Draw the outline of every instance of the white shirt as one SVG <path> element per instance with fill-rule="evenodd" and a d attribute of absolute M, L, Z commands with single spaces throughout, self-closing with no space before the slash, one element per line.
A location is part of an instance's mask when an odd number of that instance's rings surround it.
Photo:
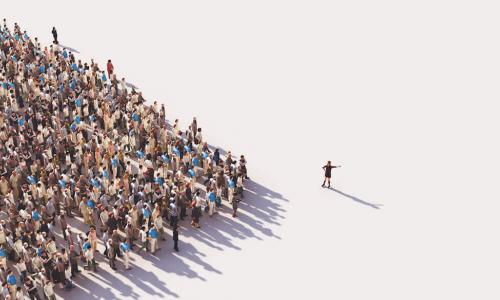
<path fill-rule="evenodd" d="M 147 236 L 145 231 L 141 229 L 139 233 L 139 235 L 141 242 L 144 242 L 142 243 L 146 242 Z"/>

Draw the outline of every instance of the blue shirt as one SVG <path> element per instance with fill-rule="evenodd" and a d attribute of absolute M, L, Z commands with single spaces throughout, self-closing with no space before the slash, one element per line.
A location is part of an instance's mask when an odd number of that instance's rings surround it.
<path fill-rule="evenodd" d="M 35 221 L 39 221 L 41 217 L 40 218 L 40 214 L 36 211 L 33 211 L 32 214 L 32 219 Z"/>
<path fill-rule="evenodd" d="M 11 274 L 7 276 L 7 283 L 10 285 L 16 285 L 17 281 L 15 275 Z"/>
<path fill-rule="evenodd" d="M 7 254 L 5 250 L 4 249 L 0 249 L 0 257 L 7 257 Z"/>
<path fill-rule="evenodd" d="M 160 177 L 156 177 L 155 180 L 155 182 L 159 185 L 163 185 L 164 183 L 164 178 Z"/>
<path fill-rule="evenodd" d="M 214 192 L 210 192 L 209 195 L 209 197 L 208 197 L 210 201 L 211 202 L 215 202 L 216 198 L 216 194 Z"/>
<path fill-rule="evenodd" d="M 92 200 L 88 200 L 87 202 L 87 206 L 92 209 L 96 208 L 95 207 L 95 205 L 93 201 Z"/>
<path fill-rule="evenodd" d="M 126 243 L 122 243 L 120 246 L 122 250 L 122 251 L 127 252 L 131 249 L 130 248 L 128 244 Z"/>
<path fill-rule="evenodd" d="M 90 242 L 85 242 L 82 247 L 84 251 L 85 250 L 91 249 L 91 245 Z"/>
<path fill-rule="evenodd" d="M 98 188 L 100 185 L 99 181 L 96 179 L 91 179 L 91 182 L 94 187 Z"/>
<path fill-rule="evenodd" d="M 58 182 L 61 187 L 64 188 L 66 187 L 66 182 L 63 180 L 59 180 Z"/>
<path fill-rule="evenodd" d="M 149 231 L 149 236 L 152 238 L 156 239 L 158 237 L 158 233 L 156 229 L 155 228 L 151 228 Z"/>

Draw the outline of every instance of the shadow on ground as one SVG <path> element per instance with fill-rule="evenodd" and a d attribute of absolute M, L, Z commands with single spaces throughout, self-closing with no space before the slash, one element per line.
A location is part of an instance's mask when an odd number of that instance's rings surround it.
<path fill-rule="evenodd" d="M 117 260 L 118 271 L 114 271 L 109 268 L 107 259 L 100 253 L 96 254 L 96 259 L 99 263 L 98 273 L 85 271 L 74 280 L 76 287 L 72 292 L 58 291 L 58 295 L 65 299 L 80 295 L 94 299 L 117 299 L 128 298 L 139 299 L 142 295 L 146 294 L 152 298 L 179 298 L 179 294 L 171 290 L 176 287 L 167 287 L 167 283 L 158 277 L 158 273 L 165 272 L 195 280 L 207 281 L 191 267 L 197 265 L 207 271 L 222 275 L 221 271 L 207 262 L 205 253 L 199 252 L 192 244 L 183 241 L 183 237 L 190 237 L 218 251 L 237 250 L 244 250 L 238 246 L 238 240 L 253 239 L 262 240 L 266 238 L 282 239 L 272 231 L 272 227 L 281 226 L 281 222 L 285 219 L 285 210 L 281 202 L 289 202 L 282 195 L 265 187 L 257 182 L 248 179 L 245 184 L 245 197 L 240 203 L 238 211 L 238 218 L 231 218 L 232 211 L 226 200 L 219 214 L 213 217 L 204 214 L 201 220 L 201 229 L 195 229 L 190 226 L 191 216 L 180 222 L 180 240 L 179 244 L 180 252 L 172 252 L 171 230 L 167 229 L 166 241 L 160 243 L 161 250 L 153 254 L 141 254 L 142 258 L 152 264 L 155 268 L 148 270 L 135 262 L 136 254 L 132 255 L 132 271 L 123 271 L 122 259 Z M 82 222 L 81 218 L 74 218 L 69 222 L 76 231 L 87 231 L 88 227 Z M 55 233 L 60 244 L 64 243 L 59 230 Z M 134 284 L 131 286 L 123 283 L 123 277 L 127 278 Z M 99 244 L 98 248 L 102 254 L 103 244 Z"/>
<path fill-rule="evenodd" d="M 371 207 L 375 209 L 380 209 L 381 206 L 383 206 L 383 204 L 375 204 L 367 202 L 356 197 L 345 193 L 341 191 L 334 188 L 329 187 L 328 189 L 329 189 L 337 193 L 354 201 L 367 206 Z"/>

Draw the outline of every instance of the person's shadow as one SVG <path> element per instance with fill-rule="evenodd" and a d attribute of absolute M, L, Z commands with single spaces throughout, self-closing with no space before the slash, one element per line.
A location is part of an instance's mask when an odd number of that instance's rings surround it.
<path fill-rule="evenodd" d="M 383 206 L 383 204 L 375 204 L 367 202 L 356 197 L 352 195 L 347 194 L 341 191 L 331 187 L 327 188 L 337 193 L 350 199 L 354 201 L 362 204 L 373 208 L 376 209 L 380 209 L 381 206 Z"/>

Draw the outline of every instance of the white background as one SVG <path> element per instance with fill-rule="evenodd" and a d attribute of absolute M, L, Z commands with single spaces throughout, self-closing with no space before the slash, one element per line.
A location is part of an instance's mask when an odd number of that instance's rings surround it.
<path fill-rule="evenodd" d="M 190 228 L 181 232 L 181 254 L 171 254 L 171 241 L 161 249 L 159 265 L 136 257 L 134 270 L 128 275 L 103 272 L 86 280 L 77 280 L 79 288 L 61 296 L 75 298 L 121 298 L 246 299 L 499 299 L 499 175 L 498 111 L 500 70 L 499 15 L 498 1 L 358 1 L 255 1 L 78 1 L 16 1 L 3 4 L 2 14 L 11 22 L 16 21 L 47 44 L 51 39 L 51 27 L 57 26 L 60 43 L 79 50 L 83 59 L 93 58 L 102 65 L 111 57 L 117 73 L 141 88 L 147 99 L 166 103 L 169 120 L 179 118 L 184 128 L 195 115 L 208 141 L 237 155 L 246 154 L 255 192 L 241 207 L 242 218 L 234 223 L 227 213 L 209 220 L 205 217 L 199 234 Z M 323 165 L 327 159 L 344 167 L 334 170 L 334 188 L 354 198 L 321 187 Z"/>

